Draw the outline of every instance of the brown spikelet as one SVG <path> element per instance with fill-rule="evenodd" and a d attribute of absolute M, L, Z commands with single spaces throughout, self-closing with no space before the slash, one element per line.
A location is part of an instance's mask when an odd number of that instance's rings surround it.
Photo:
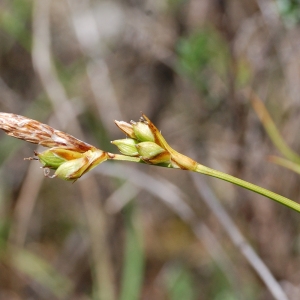
<path fill-rule="evenodd" d="M 66 148 L 82 153 L 95 148 L 91 145 L 84 142 L 68 134 L 61 131 L 55 129 L 48 125 L 38 122 L 38 121 L 14 114 L 0 112 L 0 129 L 4 130 L 8 135 L 16 138 L 24 140 L 28 142 L 41 145 L 47 147 L 59 147 Z"/>

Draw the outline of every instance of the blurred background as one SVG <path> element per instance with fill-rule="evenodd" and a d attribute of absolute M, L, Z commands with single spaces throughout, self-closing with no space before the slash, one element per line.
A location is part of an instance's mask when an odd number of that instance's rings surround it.
<path fill-rule="evenodd" d="M 172 147 L 205 165 L 257 184 L 299 202 L 299 175 L 267 161 L 268 155 L 279 154 L 251 105 L 247 90 L 252 89 L 263 101 L 285 141 L 296 153 L 300 153 L 300 83 L 300 4 L 298 0 L 116 0 L 112 1 L 88 0 L 0 0 L 0 110 L 30 117 L 69 133 L 104 150 L 119 153 L 109 141 L 125 137 L 114 124 L 112 120 L 137 121 L 142 111 L 156 124 Z M 261 196 L 219 180 L 187 172 L 125 162 L 105 162 L 73 184 L 62 180 L 45 178 L 38 162 L 23 161 L 24 157 L 32 156 L 36 146 L 7 136 L 0 132 L 0 300 L 34 299 L 169 300 L 300 299 L 300 228 L 299 215 L 285 207 Z"/>

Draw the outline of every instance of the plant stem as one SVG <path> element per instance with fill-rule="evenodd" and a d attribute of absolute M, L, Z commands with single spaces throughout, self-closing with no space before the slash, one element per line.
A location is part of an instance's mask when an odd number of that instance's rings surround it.
<path fill-rule="evenodd" d="M 261 121 L 263 126 L 265 127 L 265 129 L 273 143 L 280 152 L 288 159 L 297 164 L 300 164 L 300 156 L 290 148 L 284 140 L 282 136 L 279 132 L 276 126 L 264 104 L 260 98 L 253 92 L 251 93 L 251 97 L 250 99 L 252 103 L 252 105 Z"/>
<path fill-rule="evenodd" d="M 194 171 L 203 174 L 221 179 L 242 187 L 262 195 L 280 203 L 300 213 L 300 204 L 297 203 L 287 198 L 263 188 L 248 182 L 227 174 L 210 168 L 204 166 L 200 164 L 199 163 Z"/>
<path fill-rule="evenodd" d="M 210 168 L 202 165 L 194 161 L 188 157 L 181 154 L 172 149 L 173 159 L 179 166 L 183 166 L 184 169 L 192 171 L 213 177 L 229 182 L 262 195 L 273 200 L 282 204 L 300 213 L 300 204 L 280 195 L 263 188 L 256 185 L 235 177 L 219 171 Z M 139 157 L 132 157 L 124 155 L 108 153 L 109 159 L 116 160 L 135 162 L 144 163 Z M 172 167 L 169 163 L 168 165 L 159 165 L 166 167 Z"/>
<path fill-rule="evenodd" d="M 143 161 L 138 157 L 133 157 L 120 154 L 118 154 L 108 153 L 108 159 L 115 160 L 123 161 L 136 162 L 142 163 Z"/>
<path fill-rule="evenodd" d="M 269 156 L 268 160 L 273 163 L 277 164 L 291 170 L 296 173 L 300 174 L 300 164 L 298 164 L 288 159 L 283 158 L 275 156 Z"/>

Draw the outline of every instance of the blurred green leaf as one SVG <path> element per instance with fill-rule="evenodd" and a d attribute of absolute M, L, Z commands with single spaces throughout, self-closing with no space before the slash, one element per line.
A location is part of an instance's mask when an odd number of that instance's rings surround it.
<path fill-rule="evenodd" d="M 186 0 L 168 0 L 167 2 L 169 6 L 171 9 L 174 8 L 172 9 L 176 8 L 180 9 L 180 6 L 186 2 L 188 1 Z"/>
<path fill-rule="evenodd" d="M 31 2 L 23 0 L 15 0 L 10 2 L 10 10 L 0 10 L 0 29 L 4 30 L 8 34 L 19 42 L 26 50 L 30 51 L 31 47 L 31 35 L 29 29 L 25 26 L 29 24 L 31 17 Z"/>
<path fill-rule="evenodd" d="M 250 100 L 254 109 L 266 131 L 271 140 L 275 146 L 282 154 L 284 156 L 289 160 L 292 162 L 299 164 L 300 162 L 300 156 L 288 146 L 276 126 L 274 122 L 264 104 L 260 98 L 253 92 L 252 92 Z"/>
<path fill-rule="evenodd" d="M 142 242 L 142 234 L 141 230 L 142 226 L 135 211 L 134 203 L 129 203 L 125 208 L 125 213 L 126 239 L 125 250 L 122 279 L 122 284 L 121 291 L 120 300 L 136 300 L 140 299 L 140 293 L 144 277 L 144 252 Z"/>
<path fill-rule="evenodd" d="M 229 292 L 227 291 L 222 291 L 213 299 L 216 300 L 235 300 L 238 299 Z"/>
<path fill-rule="evenodd" d="M 179 74 L 188 78 L 197 88 L 202 94 L 207 106 L 214 109 L 222 100 L 224 92 L 220 93 L 217 92 L 225 88 L 221 82 L 228 82 L 228 72 L 230 65 L 230 58 L 228 46 L 219 33 L 212 28 L 206 28 L 199 31 L 195 32 L 188 36 L 180 39 L 177 44 L 177 55 L 178 59 L 176 68 Z"/>
<path fill-rule="evenodd" d="M 37 282 L 48 289 L 54 295 L 60 299 L 64 299 L 69 294 L 72 289 L 72 284 L 69 279 L 63 276 L 56 271 L 48 262 L 31 252 L 24 250 L 17 250 L 15 249 L 11 256 L 11 261 L 15 268 L 28 276 L 33 280 Z"/>
<path fill-rule="evenodd" d="M 300 22 L 300 0 L 276 0 L 277 6 L 280 14 L 286 24 L 292 26 Z"/>
<path fill-rule="evenodd" d="M 287 159 L 275 156 L 270 156 L 269 159 L 270 162 L 277 164 L 291 170 L 292 171 L 296 173 L 300 174 L 300 164 L 298 163 L 294 163 L 294 162 Z"/>
<path fill-rule="evenodd" d="M 252 72 L 250 64 L 249 65 L 248 61 L 242 59 L 238 59 L 236 63 L 236 87 L 240 89 L 247 86 L 248 85 L 250 81 L 252 76 Z"/>
<path fill-rule="evenodd" d="M 192 79 L 196 80 L 198 84 L 199 81 L 205 79 L 204 71 L 209 68 L 223 76 L 228 67 L 229 59 L 229 52 L 227 46 L 219 34 L 214 29 L 205 29 L 194 33 L 190 36 L 181 38 L 177 44 L 178 64 L 179 71 L 183 72 Z"/>
<path fill-rule="evenodd" d="M 183 265 L 175 265 L 168 269 L 166 276 L 166 283 L 169 296 L 171 300 L 192 300 L 196 299 L 195 287 L 194 284 L 190 271 Z"/>

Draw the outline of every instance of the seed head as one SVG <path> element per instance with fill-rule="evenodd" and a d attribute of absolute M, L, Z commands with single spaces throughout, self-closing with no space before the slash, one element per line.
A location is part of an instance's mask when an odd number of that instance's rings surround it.
<path fill-rule="evenodd" d="M 41 145 L 49 148 L 54 147 L 66 148 L 72 150 L 82 153 L 94 148 L 96 148 L 64 132 L 57 130 L 46 124 L 41 123 L 35 120 L 24 117 L 19 115 L 8 113 L 4 113 L 0 112 L 0 129 L 4 130 L 8 135 L 16 138 L 24 140 L 28 142 Z"/>
<path fill-rule="evenodd" d="M 41 153 L 35 153 L 45 169 L 44 175 L 51 178 L 58 177 L 67 180 L 75 180 L 79 178 L 84 174 L 108 158 L 108 154 L 107 153 L 64 132 L 55 129 L 50 126 L 28 118 L 19 115 L 7 113 L 0 113 L 0 129 L 4 130 L 10 136 L 47 147 L 51 148 Z M 57 170 L 53 176 L 49 176 L 49 169 Z M 36 160 L 32 156 L 29 160 Z"/>

